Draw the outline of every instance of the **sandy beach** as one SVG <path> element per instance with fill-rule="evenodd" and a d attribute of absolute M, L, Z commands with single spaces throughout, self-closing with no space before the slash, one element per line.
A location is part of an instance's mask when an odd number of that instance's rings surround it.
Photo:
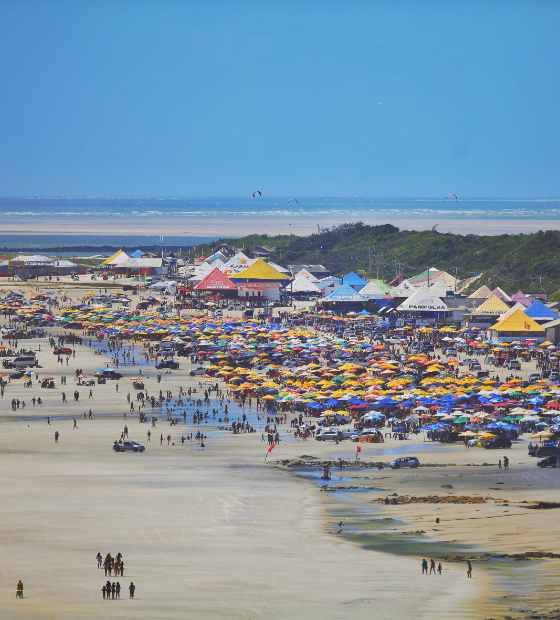
<path fill-rule="evenodd" d="M 547 592 L 559 575 L 560 560 L 503 562 L 499 569 L 487 562 L 476 563 L 473 578 L 467 580 L 465 563 L 451 560 L 460 551 L 509 554 L 554 550 L 559 528 L 554 510 L 529 510 L 522 503 L 543 500 L 560 501 L 557 470 L 537 470 L 522 444 L 511 449 L 511 471 L 499 472 L 496 452 L 426 442 L 423 433 L 406 442 L 388 439 L 385 444 L 363 446 L 362 462 L 389 461 L 397 455 L 416 454 L 430 467 L 401 471 L 354 468 L 355 444 L 295 440 L 286 426 L 281 427 L 281 441 L 265 464 L 266 444 L 259 439 L 264 423 L 253 410 L 246 410 L 258 432 L 238 435 L 219 430 L 212 419 L 202 429 L 208 436 L 203 449 L 196 440 L 181 446 L 180 437 L 201 429 L 190 422 L 194 406 L 187 407 L 187 422 L 171 427 L 159 411 L 157 427 L 138 423 L 138 414 L 129 412 L 130 377 L 137 376 L 140 366 L 122 365 L 123 379 L 102 385 L 80 389 L 80 401 L 72 402 L 74 368 L 81 368 L 86 376 L 113 361 L 85 344 L 75 346 L 76 356 L 61 367 L 44 338 L 24 342 L 37 351 L 42 374 L 54 377 L 57 389 L 25 388 L 22 381 L 11 381 L 0 404 L 0 466 L 5 474 L 0 480 L 3 561 L 0 584 L 2 618 L 215 618 L 365 618 L 373 615 L 389 620 L 413 617 L 439 620 L 504 617 L 510 609 L 533 603 L 538 610 L 559 607 L 558 595 Z M 101 590 L 106 578 L 95 562 L 96 553 L 123 553 L 125 564 L 121 601 L 103 601 Z M 199 388 L 200 377 L 189 377 L 190 360 L 181 357 L 182 367 L 157 383 L 154 367 L 142 366 L 147 391 Z M 479 504 L 403 504 L 386 506 L 378 500 L 395 493 L 399 496 L 451 495 L 490 498 Z M 130 438 L 147 445 L 145 454 L 116 453 L 110 448 L 127 424 Z M 319 479 L 320 465 L 308 459 L 345 459 L 347 466 L 326 484 Z M 421 575 L 420 562 L 422 554 L 446 557 L 442 575 Z M 391 524 L 376 538 L 367 538 L 372 523 Z M 23 579 L 25 600 L 15 600 L 15 585 Z M 13 412 L 9 404 L 14 397 L 27 405 Z M 129 582 L 136 584 L 135 601 L 127 599 Z M 32 406 L 32 396 L 43 398 L 43 406 Z M 285 466 L 303 459 L 305 468 Z M 241 409 L 232 402 L 232 415 L 241 415 Z M 68 378 L 67 386 L 59 386 L 62 374 Z M 55 445 L 54 432 L 60 431 L 60 441 Z M 82 418 L 91 408 L 93 420 Z M 62 403 L 63 389 L 70 402 Z"/>
<path fill-rule="evenodd" d="M 258 436 L 212 432 L 204 450 L 195 442 L 179 446 L 179 436 L 194 427 L 171 428 L 162 420 L 152 432 L 152 442 L 146 443 L 147 424 L 139 425 L 137 415 L 122 416 L 128 410 L 125 380 L 121 380 L 118 394 L 113 381 L 93 388 L 93 400 L 82 387 L 80 403 L 61 403 L 60 391 L 8 385 L 1 409 L 2 443 L 0 465 L 5 473 L 0 482 L 2 497 L 0 543 L 3 553 L 0 605 L 3 618 L 153 617 L 232 618 L 315 618 L 318 614 L 327 618 L 365 617 L 380 609 L 384 618 L 403 618 L 403 614 L 434 618 L 477 618 L 476 602 L 484 597 L 485 580 L 465 581 L 463 572 L 452 567 L 440 583 L 422 581 L 418 561 L 362 551 L 358 546 L 331 535 L 322 495 L 310 484 L 264 462 L 265 449 Z M 96 553 L 123 553 L 126 576 L 120 580 L 125 589 L 121 601 L 104 601 L 100 593 L 105 577 L 95 564 Z M 145 454 L 114 453 L 110 446 L 127 424 L 130 437 L 148 445 Z M 67 367 L 61 368 L 45 343 L 35 342 L 43 369 L 58 380 L 61 374 L 71 375 Z M 87 372 L 109 361 L 78 344 L 72 364 Z M 182 372 L 164 378 L 158 388 L 175 389 L 199 383 Z M 278 447 L 276 457 L 298 457 L 309 446 L 287 441 Z M 21 577 L 25 586 L 25 600 L 14 600 L 15 584 Z M 12 397 L 27 401 L 25 410 L 11 411 L 8 406 Z M 159 433 L 172 434 L 174 445 L 158 444 Z M 137 588 L 134 603 L 128 600 L 126 589 L 132 580 Z M 43 407 L 32 407 L 31 395 L 43 397 Z M 405 587 L 408 596 L 395 608 L 394 602 Z M 83 411 L 93 410 L 93 420 L 83 420 Z M 145 385 L 156 389 L 154 374 Z M 60 431 L 60 443 L 54 444 L 54 430 Z M 314 449 L 327 454 L 328 448 L 312 445 Z M 137 373 L 132 367 L 124 369 L 125 375 Z M 72 430 L 75 415 L 79 429 Z"/>
<path fill-rule="evenodd" d="M 382 225 L 388 223 L 407 230 L 422 230 L 431 229 L 434 224 L 438 224 L 437 231 L 467 234 L 491 235 L 529 233 L 541 230 L 560 230 L 560 220 L 524 219 L 455 219 L 401 218 L 350 217 L 346 214 L 340 217 L 323 217 L 319 223 L 316 215 L 310 216 L 302 215 L 295 218 L 265 216 L 260 221 L 258 217 L 217 219 L 199 217 L 185 218 L 160 216 L 121 220 L 117 217 L 108 218 L 98 217 L 87 219 L 87 223 L 77 218 L 10 218 L 0 222 L 0 234 L 9 234 L 14 235 L 71 234 L 106 235 L 110 234 L 196 236 L 235 237 L 254 233 L 271 235 L 282 234 L 308 235 L 317 232 L 317 226 L 330 227 L 353 221 L 360 220 L 369 225 Z"/>

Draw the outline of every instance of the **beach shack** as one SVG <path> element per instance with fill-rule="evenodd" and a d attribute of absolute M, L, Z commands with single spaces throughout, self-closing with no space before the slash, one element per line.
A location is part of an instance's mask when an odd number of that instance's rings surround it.
<path fill-rule="evenodd" d="M 518 308 L 498 320 L 498 322 L 491 326 L 488 331 L 488 336 L 493 340 L 502 342 L 525 341 L 529 340 L 539 342 L 545 341 L 545 329 L 523 311 Z"/>
<path fill-rule="evenodd" d="M 238 296 L 250 301 L 256 301 L 260 299 L 264 299 L 272 301 L 276 301 L 280 299 L 280 288 L 285 286 L 291 281 L 291 277 L 284 273 L 280 272 L 268 264 L 262 259 L 258 259 L 248 267 L 236 273 L 229 275 L 229 279 L 237 285 L 238 291 Z"/>

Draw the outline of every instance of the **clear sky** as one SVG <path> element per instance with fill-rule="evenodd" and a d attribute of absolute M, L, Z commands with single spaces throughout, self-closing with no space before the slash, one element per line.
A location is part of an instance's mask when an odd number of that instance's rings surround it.
<path fill-rule="evenodd" d="M 556 0 L 409 0 L 196 0 L 70 0 L 0 0 L 0 195 L 170 195 L 193 196 L 246 195 L 257 187 L 270 196 L 440 196 L 452 192 L 465 196 L 560 196 L 560 91 L 560 2 Z"/>

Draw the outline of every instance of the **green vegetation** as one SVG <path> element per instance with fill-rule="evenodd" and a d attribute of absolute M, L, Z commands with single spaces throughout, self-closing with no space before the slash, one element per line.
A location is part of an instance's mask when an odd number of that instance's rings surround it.
<path fill-rule="evenodd" d="M 370 226 L 360 222 L 342 225 L 308 237 L 253 235 L 236 239 L 221 239 L 214 243 L 197 246 L 196 253 L 208 255 L 219 243 L 228 243 L 233 247 L 249 249 L 256 245 L 275 249 L 269 260 L 283 264 L 320 263 L 337 275 L 342 275 L 351 270 L 365 274 L 368 278 L 377 277 L 389 282 L 401 271 L 405 277 L 411 277 L 431 267 L 445 270 L 461 279 L 474 278 L 477 274 L 481 274 L 469 287 L 469 291 L 485 283 L 491 287 L 500 286 L 512 294 L 520 288 L 527 292 L 547 291 L 552 293 L 560 290 L 560 232 L 550 231 L 528 234 L 488 236 L 402 230 L 390 225 Z"/>

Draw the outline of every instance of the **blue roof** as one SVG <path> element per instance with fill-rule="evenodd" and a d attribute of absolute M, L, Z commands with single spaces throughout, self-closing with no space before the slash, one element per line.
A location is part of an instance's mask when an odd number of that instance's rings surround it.
<path fill-rule="evenodd" d="M 366 285 L 368 282 L 353 272 L 351 272 L 342 277 L 342 283 L 348 285 L 352 286 L 361 285 Z"/>
<path fill-rule="evenodd" d="M 143 253 L 140 249 L 135 250 L 130 256 L 134 258 L 138 258 L 142 257 Z"/>
<path fill-rule="evenodd" d="M 544 305 L 541 301 L 537 300 L 523 312 L 532 319 L 545 319 L 554 320 L 559 317 L 551 310 Z"/>
<path fill-rule="evenodd" d="M 347 284 L 343 284 L 338 288 L 334 291 L 327 295 L 325 299 L 332 301 L 365 301 L 366 299 Z"/>

